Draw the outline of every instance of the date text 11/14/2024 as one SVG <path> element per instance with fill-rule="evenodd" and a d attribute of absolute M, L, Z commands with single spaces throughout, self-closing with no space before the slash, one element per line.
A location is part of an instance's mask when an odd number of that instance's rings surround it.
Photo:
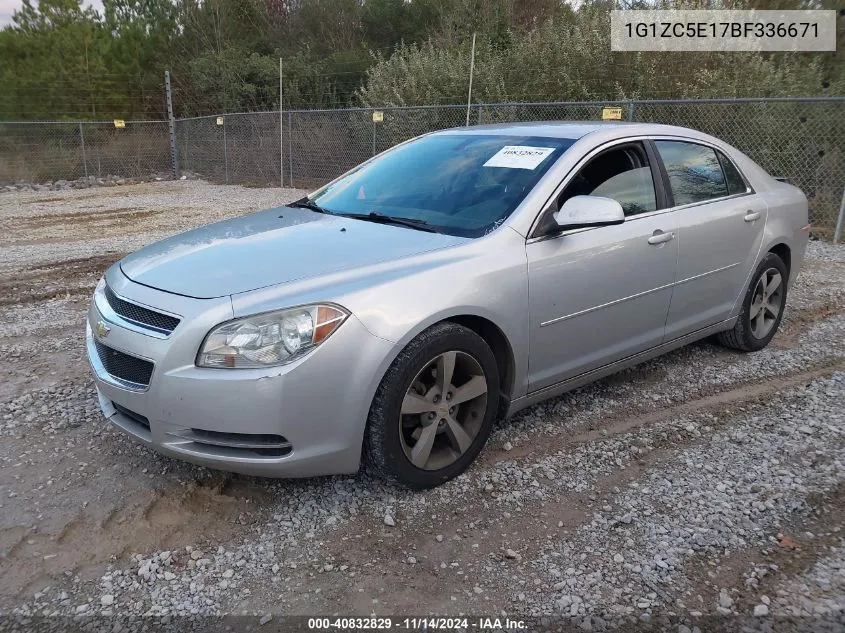
<path fill-rule="evenodd" d="M 449 630 L 458 631 L 479 630 L 492 631 L 502 630 L 507 631 L 525 630 L 527 626 L 524 620 L 495 617 L 479 617 L 475 618 L 459 617 L 371 617 L 340 617 L 308 618 L 308 628 L 314 630 L 380 630 L 399 629 L 413 631 Z"/>

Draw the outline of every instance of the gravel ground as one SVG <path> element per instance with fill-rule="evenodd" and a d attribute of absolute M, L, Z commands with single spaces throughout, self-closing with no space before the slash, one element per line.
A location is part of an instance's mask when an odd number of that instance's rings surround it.
<path fill-rule="evenodd" d="M 828 618 L 837 618 L 841 620 L 845 607 L 845 540 L 841 539 L 835 544 L 829 547 L 829 553 L 823 556 L 806 572 L 795 576 L 777 584 L 772 598 L 761 596 L 760 604 L 769 607 L 765 609 L 755 606 L 758 614 L 770 613 L 798 617 L 822 616 Z"/>
<path fill-rule="evenodd" d="M 462 614 L 534 618 L 599 630 L 625 623 L 668 622 L 680 633 L 728 621 L 763 630 L 779 617 L 796 626 L 845 628 L 845 532 L 845 259 L 845 248 L 812 242 L 780 332 L 768 349 L 744 356 L 703 341 L 528 410 L 498 424 L 484 453 L 469 472 L 437 490 L 416 494 L 381 483 L 366 474 L 299 481 L 264 480 L 210 471 L 156 455 L 107 426 L 99 413 L 84 357 L 82 331 L 88 296 L 108 263 L 143 244 L 202 223 L 282 203 L 303 194 L 292 190 L 252 189 L 190 181 L 145 184 L 97 190 L 0 194 L 0 350 L 5 358 L 0 395 L 0 608 L 16 624 L 31 616 L 204 616 L 242 615 L 262 631 L 287 614 Z M 129 630 L 144 620 L 123 622 Z"/>

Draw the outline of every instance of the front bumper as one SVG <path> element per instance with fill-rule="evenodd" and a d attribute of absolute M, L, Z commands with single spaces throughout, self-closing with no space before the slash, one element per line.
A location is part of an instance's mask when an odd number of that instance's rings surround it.
<path fill-rule="evenodd" d="M 355 472 L 359 466 L 363 431 L 373 394 L 392 356 L 393 343 L 374 336 L 352 315 L 331 337 L 311 353 L 285 366 L 263 369 L 215 369 L 195 367 L 194 360 L 205 335 L 215 325 L 233 317 L 230 299 L 193 299 L 155 290 L 129 281 L 116 266 L 108 271 L 105 279 L 114 293 L 125 300 L 180 316 L 180 323 L 169 336 L 146 332 L 111 315 L 102 297 L 96 294 L 89 309 L 86 341 L 101 409 L 114 426 L 161 453 L 212 468 L 268 477 L 298 477 Z M 115 378 L 105 368 L 96 349 L 96 343 L 154 364 L 148 385 L 134 385 Z"/>

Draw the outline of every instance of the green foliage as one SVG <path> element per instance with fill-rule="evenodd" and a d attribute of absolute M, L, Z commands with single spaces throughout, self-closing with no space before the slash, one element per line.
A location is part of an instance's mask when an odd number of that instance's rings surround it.
<path fill-rule="evenodd" d="M 187 69 L 192 79 L 192 85 L 199 95 L 204 95 L 204 103 L 213 110 L 222 113 L 265 109 L 267 105 L 278 101 L 278 88 L 273 89 L 278 82 L 278 59 L 265 56 L 239 48 L 231 47 L 219 52 L 211 52 L 189 61 Z"/>
<path fill-rule="evenodd" d="M 35 7 L 30 0 L 26 0 L 15 16 L 16 29 L 6 29 L 0 33 L 0 109 L 20 118 L 48 117 L 58 111 L 70 110 L 70 116 L 96 115 L 98 105 L 112 96 L 92 83 L 92 78 L 106 71 L 104 57 L 107 41 L 102 30 L 97 26 L 92 9 L 82 7 L 81 0 L 44 0 Z"/>
<path fill-rule="evenodd" d="M 177 116 L 279 108 L 278 59 L 285 59 L 284 108 L 303 108 L 366 105 L 461 103 L 466 99 L 472 32 L 478 33 L 473 95 L 476 102 L 615 99 L 624 98 L 843 94 L 845 28 L 838 31 L 839 54 L 611 53 L 609 43 L 609 11 L 615 4 L 607 0 L 585 0 L 579 4 L 561 0 L 105 0 L 99 14 L 78 0 L 25 0 L 8 27 L 0 30 L 0 119 L 59 119 L 162 118 L 164 113 L 163 71 L 171 70 Z M 730 0 L 733 8 L 759 7 L 776 2 L 779 8 L 835 7 L 837 0 Z M 721 0 L 629 0 L 628 6 L 721 6 Z"/>
<path fill-rule="evenodd" d="M 840 94 L 845 93 L 845 67 L 828 63 L 831 56 L 805 54 L 707 53 L 615 53 L 610 50 L 608 9 L 600 4 L 587 4 L 576 12 L 559 14 L 515 38 L 508 47 L 497 46 L 495 37 L 488 36 L 477 51 L 473 92 L 476 102 L 529 101 L 609 100 L 631 98 L 684 98 Z M 445 48 L 432 41 L 423 45 L 403 47 L 389 58 L 379 57 L 368 73 L 366 85 L 357 93 L 362 104 L 369 105 L 410 105 L 426 103 L 462 103 L 466 98 L 469 64 L 467 43 Z"/>
<path fill-rule="evenodd" d="M 364 39 L 371 49 L 384 52 L 392 52 L 399 44 L 423 41 L 427 36 L 429 27 L 437 21 L 439 13 L 437 3 L 423 0 L 412 2 L 404 0 L 366 0 L 361 9 L 361 22 Z"/>

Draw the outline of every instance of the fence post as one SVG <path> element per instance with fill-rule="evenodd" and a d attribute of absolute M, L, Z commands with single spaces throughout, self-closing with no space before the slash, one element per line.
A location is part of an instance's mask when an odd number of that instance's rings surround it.
<path fill-rule="evenodd" d="M 185 164 L 189 165 L 189 169 L 191 164 L 189 155 L 188 146 L 188 135 L 185 130 L 185 124 L 183 120 L 182 122 L 183 147 L 183 155 L 185 159 Z"/>
<path fill-rule="evenodd" d="M 226 184 L 229 184 L 228 156 L 227 153 L 227 144 L 226 121 L 227 118 L 224 114 L 222 127 L 223 129 L 223 152 L 224 164 L 225 180 Z"/>
<path fill-rule="evenodd" d="M 483 107 L 480 103 L 478 106 L 478 124 L 481 125 L 483 120 Z"/>
<path fill-rule="evenodd" d="M 845 189 L 843 189 L 843 193 L 834 235 L 833 243 L 836 244 L 839 242 L 841 235 L 842 230 L 843 220 L 845 216 Z"/>
<path fill-rule="evenodd" d="M 289 110 L 288 115 L 288 126 L 289 130 L 288 137 L 288 148 L 289 176 L 289 186 L 293 188 L 293 171 L 292 148 L 292 114 Z"/>
<path fill-rule="evenodd" d="M 376 124 L 375 117 L 373 114 L 372 119 L 372 156 L 376 156 Z"/>
<path fill-rule="evenodd" d="M 180 176 L 175 123 L 173 112 L 171 84 L 169 71 L 165 71 L 165 83 L 168 121 L 169 127 L 170 143 L 171 165 L 174 179 L 179 179 Z"/>
<path fill-rule="evenodd" d="M 474 32 L 472 37 L 471 60 L 469 77 L 468 93 L 466 115 L 466 122 L 465 124 L 468 128 L 470 120 L 470 112 L 472 93 L 472 89 L 474 70 L 474 65 L 476 41 L 476 33 Z"/>
<path fill-rule="evenodd" d="M 635 103 L 633 100 L 629 100 L 628 105 L 628 120 L 629 122 L 634 120 L 635 108 Z"/>
<path fill-rule="evenodd" d="M 80 121 L 78 124 L 79 130 L 81 149 L 82 156 L 84 169 L 84 173 L 86 181 L 86 186 L 88 183 L 88 177 L 87 160 L 82 122 Z"/>
<path fill-rule="evenodd" d="M 284 177 L 283 179 L 284 165 L 283 120 L 283 61 L 281 57 L 279 59 L 279 92 L 280 108 L 279 121 L 280 129 L 279 133 L 280 149 L 280 187 L 284 189 Z"/>

